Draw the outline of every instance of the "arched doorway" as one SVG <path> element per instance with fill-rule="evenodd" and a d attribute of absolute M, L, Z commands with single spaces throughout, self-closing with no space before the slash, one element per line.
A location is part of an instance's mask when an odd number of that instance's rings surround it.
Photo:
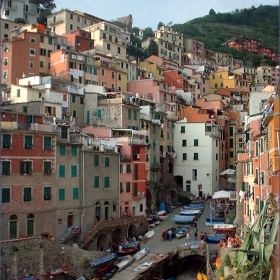
<path fill-rule="evenodd" d="M 119 227 L 115 228 L 114 228 L 111 234 L 111 240 L 114 242 L 118 242 L 123 240 L 121 240 L 122 238 L 122 232 L 121 228 L 117 228 Z"/>
<path fill-rule="evenodd" d="M 26 232 L 27 235 L 32 235 L 33 237 L 34 233 L 34 214 L 31 213 L 27 215 L 27 219 Z"/>
<path fill-rule="evenodd" d="M 178 203 L 178 199 L 177 192 L 175 190 L 171 190 L 170 194 L 171 196 L 171 201 L 172 205 L 176 205 Z"/>
<path fill-rule="evenodd" d="M 108 246 L 108 244 L 106 244 L 106 235 L 104 234 L 100 234 L 102 235 L 98 236 L 97 245 L 97 249 L 99 250 L 101 246 L 105 247 L 106 249 Z"/>
<path fill-rule="evenodd" d="M 104 206 L 105 218 L 103 219 L 108 220 L 109 218 L 109 202 L 107 201 L 104 202 Z"/>
<path fill-rule="evenodd" d="M 128 231 L 128 237 L 131 238 L 136 237 L 136 226 L 133 224 L 129 226 Z"/>
<path fill-rule="evenodd" d="M 95 204 L 95 219 L 98 221 L 100 221 L 101 217 L 101 205 L 99 201 L 98 200 Z"/>
<path fill-rule="evenodd" d="M 14 214 L 10 216 L 9 223 L 9 239 L 13 239 L 17 238 L 17 227 L 18 219 L 17 215 L 14 215 Z"/>

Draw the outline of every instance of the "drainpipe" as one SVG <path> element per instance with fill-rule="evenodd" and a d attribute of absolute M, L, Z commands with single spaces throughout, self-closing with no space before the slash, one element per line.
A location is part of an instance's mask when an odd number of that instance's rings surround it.
<path fill-rule="evenodd" d="M 80 219 L 81 223 L 81 240 L 83 243 L 84 237 L 84 233 L 85 229 L 84 228 L 84 224 L 83 220 L 85 215 L 85 189 L 84 176 L 85 172 L 84 168 L 85 170 L 84 159 L 84 151 L 82 151 L 82 167 L 81 165 L 82 169 L 82 214 Z"/>

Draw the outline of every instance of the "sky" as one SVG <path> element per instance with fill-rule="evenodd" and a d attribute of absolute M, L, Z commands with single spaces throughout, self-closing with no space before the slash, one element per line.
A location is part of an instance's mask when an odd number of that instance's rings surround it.
<path fill-rule="evenodd" d="M 81 2 L 74 0 L 53 0 L 57 7 L 54 12 L 60 11 L 62 9 L 76 10 L 87 13 L 108 21 L 115 20 L 120 17 L 127 16 L 131 13 L 133 20 L 133 27 L 145 28 L 150 27 L 153 31 L 157 30 L 158 23 L 161 22 L 166 25 L 170 24 L 181 24 L 193 19 L 207 15 L 212 8 L 217 13 L 233 12 L 237 9 L 251 8 L 251 6 L 259 7 L 259 5 L 279 5 L 279 0 L 229 0 L 117 0 L 82 0 Z"/>

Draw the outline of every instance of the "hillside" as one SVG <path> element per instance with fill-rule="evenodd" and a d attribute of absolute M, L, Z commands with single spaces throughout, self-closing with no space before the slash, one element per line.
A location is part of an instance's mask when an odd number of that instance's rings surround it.
<path fill-rule="evenodd" d="M 205 43 L 205 47 L 211 50 L 234 54 L 232 55 L 237 58 L 243 59 L 248 65 L 255 65 L 261 63 L 261 58 L 256 58 L 256 56 L 243 53 L 239 53 L 222 45 L 228 39 L 235 36 L 241 36 L 249 38 L 257 38 L 262 40 L 263 46 L 272 48 L 278 50 L 279 46 L 278 36 L 279 38 L 279 6 L 260 5 L 257 9 L 253 6 L 249 9 L 236 10 L 228 13 L 217 13 L 212 9 L 209 11 L 209 15 L 189 21 L 183 24 L 177 24 L 173 25 L 173 30 L 184 34 L 184 37 L 191 38 Z M 249 59 L 252 63 L 248 63 Z"/>

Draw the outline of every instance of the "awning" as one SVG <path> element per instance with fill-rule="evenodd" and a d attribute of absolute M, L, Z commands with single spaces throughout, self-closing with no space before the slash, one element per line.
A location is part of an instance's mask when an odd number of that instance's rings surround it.
<path fill-rule="evenodd" d="M 236 170 L 232 169 L 228 169 L 224 170 L 221 174 L 220 172 L 220 175 L 228 175 L 235 174 Z"/>

